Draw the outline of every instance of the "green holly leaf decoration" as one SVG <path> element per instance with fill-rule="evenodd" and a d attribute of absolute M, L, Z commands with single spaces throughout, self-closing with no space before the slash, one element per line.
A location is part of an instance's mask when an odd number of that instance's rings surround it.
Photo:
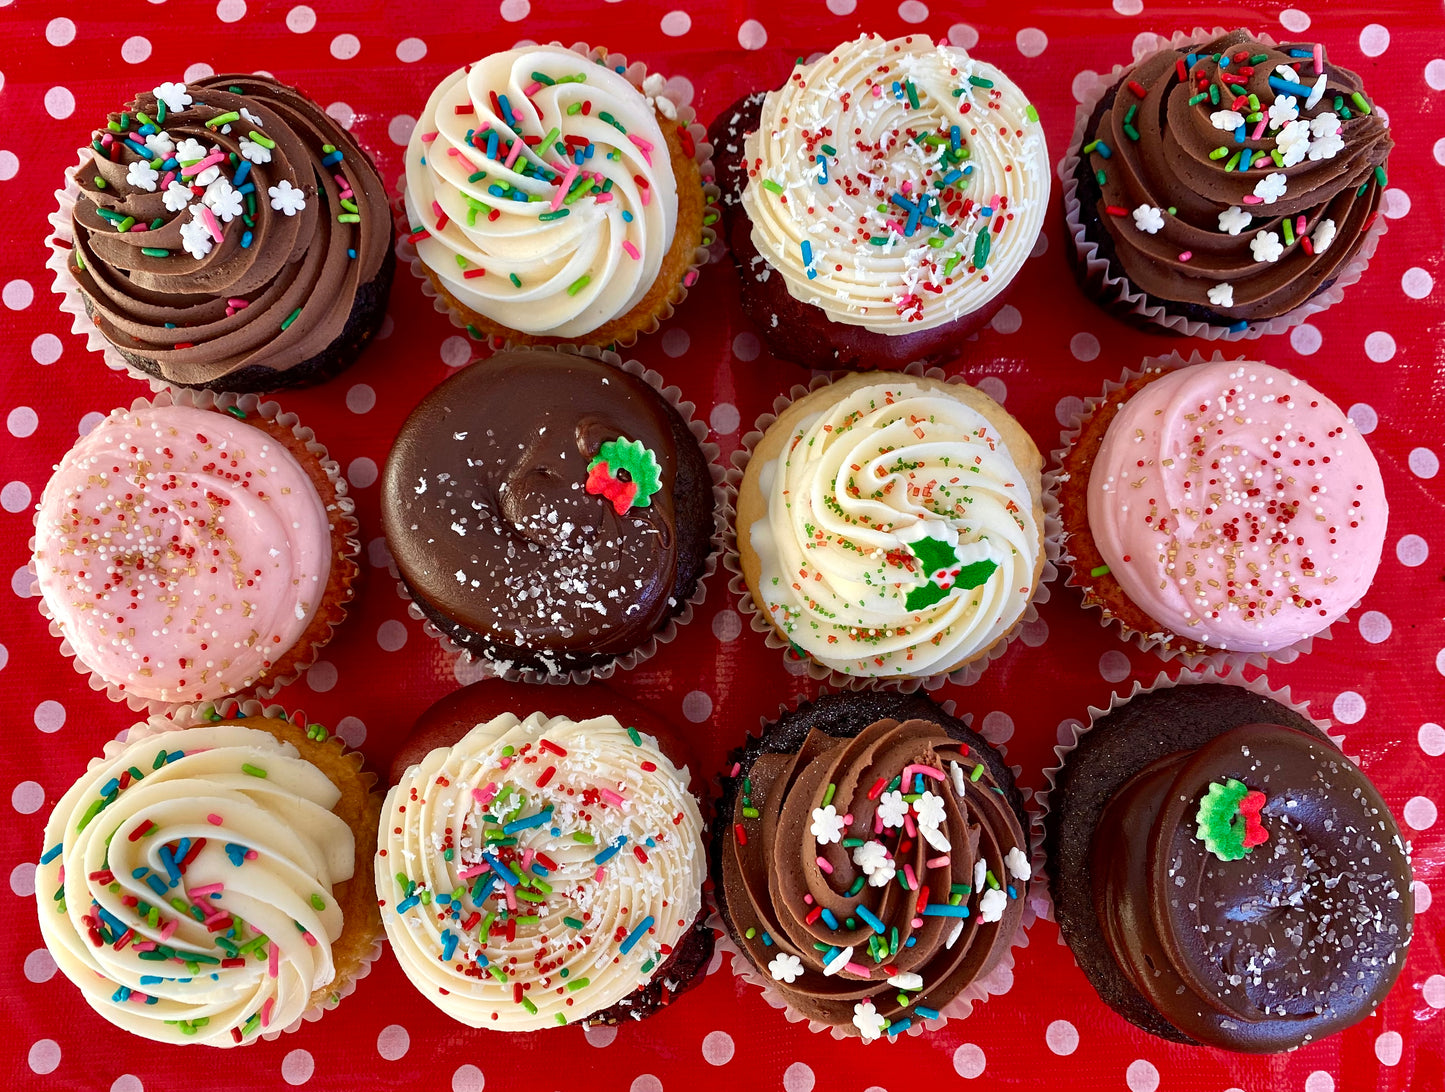
<path fill-rule="evenodd" d="M 931 580 L 928 584 L 916 587 L 910 590 L 905 601 L 905 608 L 909 611 L 915 611 L 923 609 L 946 598 L 948 592 Z"/>
<path fill-rule="evenodd" d="M 619 514 L 623 514 L 631 507 L 646 507 L 650 505 L 650 498 L 661 490 L 661 469 L 653 452 L 638 441 L 620 438 L 601 443 L 597 453 L 588 464 L 587 492 L 605 496 L 614 502 Z"/>
<path fill-rule="evenodd" d="M 939 570 L 953 567 L 958 562 L 956 548 L 942 540 L 930 537 L 925 537 L 907 544 L 910 550 L 920 563 L 921 571 L 932 574 Z"/>
<path fill-rule="evenodd" d="M 984 584 L 998 568 L 998 563 L 991 559 L 983 559 L 965 566 L 959 571 L 953 582 L 953 586 L 966 589 L 976 588 Z"/>
<path fill-rule="evenodd" d="M 1250 790 L 1238 780 L 1229 779 L 1223 783 L 1211 783 L 1200 804 L 1196 819 L 1196 835 L 1208 851 L 1223 861 L 1239 860 L 1269 837 L 1260 820 L 1260 812 L 1266 800 L 1265 793 Z"/>
<path fill-rule="evenodd" d="M 970 589 L 982 586 L 999 566 L 993 559 L 983 559 L 960 567 L 956 547 L 936 538 L 926 537 L 907 544 L 920 564 L 920 571 L 930 574 L 928 583 L 911 589 L 905 601 L 905 608 L 910 611 L 920 610 L 940 601 L 956 588 Z"/>

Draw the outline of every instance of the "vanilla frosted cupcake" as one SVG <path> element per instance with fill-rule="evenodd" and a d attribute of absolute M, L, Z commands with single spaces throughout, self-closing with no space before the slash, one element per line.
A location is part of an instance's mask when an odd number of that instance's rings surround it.
<path fill-rule="evenodd" d="M 691 983 L 670 978 L 678 955 L 692 949 L 702 910 L 701 889 L 706 876 L 699 807 L 688 789 L 689 774 L 665 755 L 654 738 L 607 715 L 585 719 L 504 713 L 472 728 L 453 745 L 436 747 L 404 772 L 385 800 L 376 865 L 377 887 L 385 929 L 404 973 L 428 1000 L 460 1023 L 514 1033 L 578 1022 L 611 1023 L 643 1016 Z M 702 961 L 688 960 L 687 979 L 701 976 Z"/>
<path fill-rule="evenodd" d="M 630 343 L 670 314 L 697 265 L 702 233 L 704 195 L 696 141 L 663 91 L 662 76 L 632 79 L 631 70 L 607 67 L 607 57 L 547 44 L 496 53 L 449 75 L 435 88 L 413 131 L 406 158 L 406 213 L 421 265 L 437 293 L 475 336 L 494 335 L 515 344 Z"/>
<path fill-rule="evenodd" d="M 734 137 L 721 139 L 720 175 L 731 187 L 728 240 L 743 277 L 743 305 L 775 355 L 812 367 L 891 367 L 948 356 L 964 336 L 986 323 L 1030 253 L 1042 226 L 1050 190 L 1049 159 L 1037 113 L 1022 91 L 995 67 L 919 34 L 889 41 L 875 35 L 848 42 L 793 70 L 783 87 L 724 112 Z M 726 149 L 744 131 L 742 169 L 736 169 Z"/>
<path fill-rule="evenodd" d="M 753 451 L 740 486 L 737 507 L 737 546 L 742 573 L 758 610 L 793 647 L 825 667 L 845 675 L 884 678 L 919 678 L 947 674 L 987 655 L 1021 620 L 1041 579 L 1045 557 L 1040 454 L 1026 432 L 1003 408 L 974 387 L 925 377 L 847 375 L 794 401 L 768 429 Z"/>

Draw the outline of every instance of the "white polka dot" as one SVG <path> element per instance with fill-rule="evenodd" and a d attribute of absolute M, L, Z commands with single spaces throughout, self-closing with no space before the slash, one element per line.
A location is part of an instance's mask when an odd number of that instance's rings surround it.
<path fill-rule="evenodd" d="M 11 310 L 22 310 L 29 306 L 33 299 L 33 289 L 27 280 L 15 279 L 6 283 L 0 296 L 5 306 Z"/>
<path fill-rule="evenodd" d="M 1390 188 L 1385 191 L 1382 209 L 1385 216 L 1390 219 L 1400 219 L 1407 215 L 1410 211 L 1412 204 L 1410 197 L 1405 191 L 1397 188 Z"/>
<path fill-rule="evenodd" d="M 905 23 L 917 24 L 926 20 L 929 16 L 928 6 L 918 0 L 904 0 L 898 6 L 898 15 Z"/>
<path fill-rule="evenodd" d="M 33 716 L 34 723 L 37 729 L 48 734 L 53 734 L 62 728 L 66 720 L 66 708 L 59 702 L 52 699 L 47 699 L 36 706 Z"/>
<path fill-rule="evenodd" d="M 826 0 L 826 5 L 829 11 L 836 15 L 845 15 L 850 14 L 855 10 L 856 6 L 857 0 Z"/>
<path fill-rule="evenodd" d="M 376 393 L 369 384 L 359 383 L 352 386 L 348 391 L 345 397 L 345 403 L 349 411 L 358 414 L 365 414 L 375 407 L 376 399 Z"/>
<path fill-rule="evenodd" d="M 1437 808 L 1434 802 L 1425 796 L 1414 796 L 1406 803 L 1403 810 L 1403 817 L 1407 825 L 1414 830 L 1427 830 L 1435 824 L 1437 817 Z"/>
<path fill-rule="evenodd" d="M 1280 12 L 1279 21 L 1284 28 L 1294 33 L 1301 33 L 1308 29 L 1311 24 L 1310 16 L 1303 11 L 1293 8 L 1287 8 Z"/>
<path fill-rule="evenodd" d="M 1030 252 L 1030 258 L 1037 258 L 1047 253 L 1049 246 L 1048 235 L 1042 230 L 1035 240 L 1033 247 Z"/>
<path fill-rule="evenodd" d="M 1085 97 L 1094 86 L 1098 78 L 1098 73 L 1092 70 L 1085 69 L 1076 74 L 1071 84 L 1071 91 L 1076 102 L 1082 102 Z"/>
<path fill-rule="evenodd" d="M 1128 16 L 1134 16 L 1142 13 L 1144 6 L 1142 0 L 1113 0 L 1112 6 L 1115 12 L 1121 15 Z"/>
<path fill-rule="evenodd" d="M 1151 1062 L 1141 1059 L 1137 1059 L 1129 1064 L 1126 1071 L 1126 1084 L 1131 1092 L 1155 1092 L 1160 1082 L 1160 1076 L 1158 1070 Z"/>
<path fill-rule="evenodd" d="M 0 670 L 3 670 L 8 663 L 9 653 L 8 649 L 2 644 L 0 644 Z"/>
<path fill-rule="evenodd" d="M 305 676 L 307 684 L 312 691 L 319 693 L 329 692 L 334 688 L 338 680 L 339 673 L 335 664 L 324 660 L 320 660 L 311 665 L 307 670 Z"/>
<path fill-rule="evenodd" d="M 330 52 L 333 57 L 340 60 L 348 60 L 356 57 L 360 50 L 360 41 L 355 35 L 346 33 L 335 36 L 330 44 Z"/>
<path fill-rule="evenodd" d="M 1403 1051 L 1403 1039 L 1400 1033 L 1396 1031 L 1386 1031 L 1377 1037 L 1374 1048 L 1377 1059 L 1385 1066 L 1393 1067 L 1400 1062 Z"/>
<path fill-rule="evenodd" d="M 673 327 L 666 331 L 661 340 L 662 348 L 665 354 L 673 358 L 680 357 L 688 351 L 690 344 L 690 336 L 686 330 L 678 327 Z"/>
<path fill-rule="evenodd" d="M 358 488 L 364 488 L 374 484 L 378 476 L 378 468 L 376 462 L 369 457 L 363 456 L 353 460 L 347 467 L 347 478 L 352 485 Z"/>
<path fill-rule="evenodd" d="M 706 721 L 713 711 L 713 700 L 706 692 L 699 690 L 693 690 L 686 694 L 682 701 L 682 710 L 685 717 L 693 723 L 700 723 Z"/>
<path fill-rule="evenodd" d="M 756 358 L 761 350 L 761 343 L 755 334 L 749 331 L 742 331 L 734 337 L 732 343 L 732 351 L 734 356 L 743 361 L 750 361 Z"/>
<path fill-rule="evenodd" d="M 1422 299 L 1429 295 L 1433 288 L 1433 279 L 1430 273 L 1421 267 L 1416 266 L 1406 270 L 1402 276 L 1401 285 L 1404 292 L 1410 299 Z"/>
<path fill-rule="evenodd" d="M 239 22 L 245 15 L 248 8 L 244 0 L 219 0 L 216 10 L 217 16 L 222 22 L 229 23 Z"/>
<path fill-rule="evenodd" d="M 392 143 L 404 148 L 409 141 L 416 124 L 416 118 L 405 114 L 394 116 L 388 126 L 388 136 Z"/>
<path fill-rule="evenodd" d="M 346 716 L 336 723 L 334 734 L 339 738 L 350 748 L 358 748 L 365 742 L 367 731 L 364 722 L 355 716 Z"/>
<path fill-rule="evenodd" d="M 289 1084 L 296 1086 L 302 1085 L 309 1081 L 315 1069 L 314 1060 L 310 1052 L 304 1049 L 295 1049 L 286 1054 L 281 1066 L 281 1072 L 284 1080 Z"/>
<path fill-rule="evenodd" d="M 733 404 L 724 402 L 714 407 L 709 417 L 709 424 L 712 430 L 719 435 L 727 435 L 733 433 L 739 428 L 740 422 L 739 412 Z"/>
<path fill-rule="evenodd" d="M 1052 1053 L 1061 1056 L 1068 1056 L 1078 1049 L 1080 1038 L 1079 1033 L 1075 1026 L 1069 1021 L 1060 1019 L 1051 1022 L 1046 1029 L 1045 1038 L 1047 1046 Z"/>
<path fill-rule="evenodd" d="M 121 49 L 121 55 L 123 60 L 131 64 L 137 64 L 142 63 L 150 57 L 152 50 L 151 42 L 143 36 L 132 36 L 123 43 Z"/>
<path fill-rule="evenodd" d="M 1442 648 L 1437 654 L 1435 660 L 1435 666 L 1438 673 L 1445 677 L 1445 648 Z"/>
<path fill-rule="evenodd" d="M 1445 727 L 1437 723 L 1427 722 L 1421 725 L 1417 735 L 1419 746 L 1425 754 L 1435 757 L 1445 754 Z"/>
<path fill-rule="evenodd" d="M 204 62 L 195 62 L 186 68 L 183 74 L 183 82 L 192 83 L 208 78 L 215 74 L 212 66 Z"/>
<path fill-rule="evenodd" d="M 77 431 L 80 436 L 86 435 L 105 419 L 105 415 L 98 411 L 91 411 L 82 416 L 77 426 Z"/>
<path fill-rule="evenodd" d="M 1445 1008 L 1445 975 L 1436 974 L 1431 976 L 1422 984 L 1422 997 L 1429 1006 L 1436 1009 Z"/>
<path fill-rule="evenodd" d="M 1368 57 L 1377 57 L 1384 53 L 1390 44 L 1390 31 L 1382 25 L 1377 23 L 1371 23 L 1366 25 L 1360 33 L 1359 40 L 1360 49 Z"/>
<path fill-rule="evenodd" d="M 986 1058 L 983 1049 L 973 1043 L 963 1043 L 953 1053 L 953 1066 L 956 1073 L 966 1079 L 974 1079 L 982 1075 L 986 1067 Z"/>
<path fill-rule="evenodd" d="M 530 12 L 530 0 L 503 0 L 500 6 L 499 11 L 504 20 L 511 22 L 517 22 L 526 18 Z"/>
<path fill-rule="evenodd" d="M 1441 138 L 1435 142 L 1433 149 L 1433 154 L 1436 161 L 1440 165 L 1445 166 L 1445 138 Z"/>
<path fill-rule="evenodd" d="M 631 1092 L 663 1092 L 663 1085 L 660 1079 L 651 1074 L 643 1074 L 635 1078 L 629 1087 Z"/>
<path fill-rule="evenodd" d="M 47 365 L 55 363 L 60 357 L 62 353 L 62 343 L 56 335 L 49 333 L 38 335 L 32 342 L 31 347 L 32 358 L 41 365 Z"/>
<path fill-rule="evenodd" d="M 1026 27 L 1016 33 L 1016 46 L 1025 57 L 1037 57 L 1047 48 L 1048 42 L 1047 36 L 1043 30 L 1033 27 Z"/>
<path fill-rule="evenodd" d="M 1304 1092 L 1334 1092 L 1335 1083 L 1333 1078 L 1327 1071 L 1317 1070 L 1310 1073 L 1305 1080 Z"/>
<path fill-rule="evenodd" d="M 967 50 L 975 47 L 979 40 L 978 31 L 971 25 L 964 23 L 951 24 L 948 30 L 948 40 L 951 45 Z"/>
<path fill-rule="evenodd" d="M 1347 416 L 1362 435 L 1367 435 L 1373 432 L 1378 425 L 1378 415 L 1372 406 L 1366 403 L 1356 403 L 1351 405 L 1347 411 Z"/>
<path fill-rule="evenodd" d="M 714 616 L 712 627 L 713 633 L 718 640 L 724 642 L 730 642 L 736 639 L 741 634 L 743 627 L 741 616 L 735 611 L 724 609 Z"/>
<path fill-rule="evenodd" d="M 45 801 L 45 793 L 43 788 L 38 782 L 27 780 L 18 783 L 12 792 L 11 800 L 13 808 L 19 813 L 25 815 L 33 814 L 43 806 Z"/>
<path fill-rule="evenodd" d="M 617 1037 L 619 1028 L 614 1025 L 598 1025 L 586 1024 L 584 1028 L 584 1036 L 589 1045 L 595 1048 L 602 1049 L 612 1044 Z"/>
<path fill-rule="evenodd" d="M 724 1065 L 732 1059 L 735 1049 L 733 1039 L 724 1031 L 713 1031 L 706 1035 L 702 1044 L 702 1053 L 705 1060 L 710 1064 L 716 1066 Z"/>
<path fill-rule="evenodd" d="M 1392 624 L 1388 616 L 1378 611 L 1367 611 L 1360 617 L 1358 627 L 1362 639 L 1371 644 L 1379 644 L 1388 639 L 1392 631 Z"/>
<path fill-rule="evenodd" d="M 1083 400 L 1077 396 L 1067 395 L 1059 400 L 1055 408 L 1055 417 L 1059 424 L 1065 426 L 1072 424 L 1077 417 L 1082 413 L 1084 406 Z"/>
<path fill-rule="evenodd" d="M 460 367 L 468 363 L 472 355 L 471 345 L 466 337 L 458 335 L 446 337 L 441 344 L 440 354 L 443 363 L 450 367 Z"/>
<path fill-rule="evenodd" d="M 1020 640 L 1028 647 L 1039 647 L 1045 643 L 1049 634 L 1049 628 L 1047 623 L 1042 617 L 1030 622 L 1025 622 L 1020 631 Z"/>
<path fill-rule="evenodd" d="M 980 732 L 989 742 L 997 744 L 1006 743 L 1013 735 L 1015 731 L 1015 725 L 1011 716 L 1005 712 L 996 710 L 989 713 L 983 719 Z"/>
<path fill-rule="evenodd" d="M 1070 352 L 1078 361 L 1085 362 L 1092 361 L 1100 355 L 1101 347 L 1098 338 L 1090 332 L 1079 332 L 1070 339 Z M 1077 402 L 1082 406 L 1081 399 L 1074 398 L 1073 401 Z M 1069 399 L 1061 400 L 1060 405 Z"/>
<path fill-rule="evenodd" d="M 1117 683 L 1127 678 L 1131 670 L 1131 666 L 1128 656 L 1120 650 L 1109 650 L 1102 654 L 1099 660 L 1099 671 L 1102 677 L 1108 682 Z"/>
<path fill-rule="evenodd" d="M 46 39 L 52 46 L 63 47 L 73 41 L 76 35 L 76 27 L 73 21 L 68 18 L 60 17 L 49 20 L 45 32 Z"/>
<path fill-rule="evenodd" d="M 740 25 L 737 36 L 738 43 L 743 49 L 754 50 L 763 48 L 767 41 L 767 32 L 762 23 L 754 19 L 748 19 Z"/>
<path fill-rule="evenodd" d="M 691 17 L 686 11 L 676 10 L 669 12 L 662 17 L 660 27 L 664 34 L 671 37 L 679 37 L 687 34 L 691 27 Z"/>
<path fill-rule="evenodd" d="M 1417 476 L 1424 479 L 1434 478 L 1439 471 L 1439 458 L 1430 448 L 1418 447 L 1411 450 L 1408 457 L 1408 464 L 1412 472 Z"/>
<path fill-rule="evenodd" d="M 355 113 L 352 107 L 344 102 L 339 101 L 331 103 L 326 109 L 326 113 L 335 120 L 345 129 L 350 129 L 355 119 Z"/>
<path fill-rule="evenodd" d="M 384 1060 L 395 1061 L 405 1056 L 409 1049 L 410 1043 L 409 1034 L 403 1025 L 391 1024 L 386 1027 L 379 1033 L 377 1041 L 377 1051 Z"/>
<path fill-rule="evenodd" d="M 20 897 L 26 897 L 33 896 L 35 888 L 36 865 L 32 862 L 24 862 L 14 867 L 10 874 L 10 886 L 13 893 Z"/>
<path fill-rule="evenodd" d="M 32 1044 L 28 1053 L 28 1061 L 29 1067 L 35 1074 L 44 1075 L 51 1073 L 59 1066 L 61 1059 L 61 1048 L 55 1040 L 49 1039 L 41 1039 Z"/>
<path fill-rule="evenodd" d="M 27 980 L 33 983 L 42 983 L 47 981 L 56 974 L 57 967 L 53 957 L 47 948 L 42 947 L 31 951 L 26 957 L 24 963 L 24 973 Z"/>
<path fill-rule="evenodd" d="M 485 1085 L 485 1078 L 483 1072 L 474 1064 L 463 1064 L 454 1071 L 451 1083 L 452 1092 L 483 1092 Z"/>
<path fill-rule="evenodd" d="M 1167 44 L 1157 33 L 1146 31 L 1136 35 L 1132 43 L 1132 56 L 1136 61 Z"/>
<path fill-rule="evenodd" d="M 369 563 L 374 567 L 385 568 L 391 563 L 392 557 L 385 538 L 379 536 L 369 541 L 367 549 Z"/>
<path fill-rule="evenodd" d="M 18 406 L 11 410 L 7 417 L 7 428 L 11 435 L 20 438 L 26 438 L 33 434 L 38 426 L 38 416 L 35 410 L 28 406 Z"/>
<path fill-rule="evenodd" d="M 377 643 L 384 650 L 390 652 L 398 651 L 406 644 L 408 631 L 404 623 L 398 620 L 393 619 L 383 622 L 379 627 L 377 633 Z"/>
<path fill-rule="evenodd" d="M 44 104 L 48 114 L 55 119 L 66 119 L 74 112 L 75 102 L 73 94 L 66 88 L 62 86 L 57 86 L 49 89 L 44 96 Z"/>
<path fill-rule="evenodd" d="M 1290 333 L 1290 343 L 1293 349 L 1301 355 L 1308 356 L 1317 352 L 1322 343 L 1322 334 L 1318 328 L 1308 323 L 1303 323 L 1293 328 Z"/>
<path fill-rule="evenodd" d="M 1435 58 L 1425 64 L 1424 74 L 1427 85 L 1433 90 L 1445 90 L 1445 59 Z"/>
<path fill-rule="evenodd" d="M 23 599 L 31 597 L 31 589 L 34 579 L 27 566 L 21 566 L 12 574 L 11 587 L 15 595 Z"/>
<path fill-rule="evenodd" d="M 396 48 L 396 57 L 404 63 L 413 63 L 425 58 L 427 51 L 426 43 L 421 38 L 411 37 L 400 41 Z"/>
<path fill-rule="evenodd" d="M 299 34 L 307 33 L 315 27 L 317 20 L 316 12 L 310 7 L 305 5 L 299 5 L 289 10 L 285 21 L 288 28 L 293 32 Z"/>
<path fill-rule="evenodd" d="M 1366 338 L 1364 344 L 1366 354 L 1373 362 L 1384 363 L 1393 358 L 1396 353 L 1396 344 L 1392 335 L 1384 331 L 1376 331 L 1369 334 Z"/>
<path fill-rule="evenodd" d="M 1433 900 L 1433 893 L 1427 884 L 1419 880 L 1413 880 L 1411 884 L 1411 891 L 1413 898 L 1414 909 L 1417 914 L 1426 913 L 1429 909 Z"/>
<path fill-rule="evenodd" d="M 695 97 L 695 89 L 692 82 L 686 77 L 678 75 L 669 77 L 666 82 L 666 89 L 669 96 L 680 105 L 690 105 Z"/>
<path fill-rule="evenodd" d="M 1335 718 L 1346 724 L 1356 724 L 1365 716 L 1367 706 L 1364 697 L 1357 692 L 1350 690 L 1346 690 L 1337 695 L 1333 703 L 1332 710 Z"/>
<path fill-rule="evenodd" d="M 1002 378 L 995 376 L 984 376 L 975 384 L 976 388 L 1001 405 L 1006 401 L 1008 389 Z"/>
<path fill-rule="evenodd" d="M 1397 543 L 1396 550 L 1397 559 L 1408 567 L 1416 567 L 1424 563 L 1429 555 L 1429 548 L 1427 542 L 1420 536 L 1416 534 L 1408 534 L 1401 537 Z"/>
<path fill-rule="evenodd" d="M 992 319 L 991 326 L 998 332 L 1004 334 L 1011 334 L 1016 332 L 1022 327 L 1022 313 L 1014 306 L 1005 304 L 999 310 Z"/>
<path fill-rule="evenodd" d="M 794 1062 L 788 1066 L 784 1073 L 783 1084 L 785 1092 L 811 1092 L 815 1085 L 816 1079 L 812 1068 L 803 1062 Z"/>

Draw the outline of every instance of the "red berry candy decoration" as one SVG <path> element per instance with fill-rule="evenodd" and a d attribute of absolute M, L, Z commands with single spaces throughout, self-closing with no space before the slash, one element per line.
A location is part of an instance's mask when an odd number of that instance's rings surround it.
<path fill-rule="evenodd" d="M 1268 840 L 1268 833 L 1261 822 L 1261 811 L 1268 797 L 1261 791 L 1250 790 L 1238 780 L 1230 779 L 1223 783 L 1211 783 L 1198 811 L 1196 835 L 1210 852 L 1225 861 L 1241 859 L 1255 847 Z"/>
<path fill-rule="evenodd" d="M 651 497 L 661 489 L 661 470 L 654 454 L 639 441 L 631 441 L 620 438 L 604 442 L 588 465 L 588 475 L 585 486 L 587 493 L 600 496 L 610 501 L 618 515 L 624 515 L 633 507 L 648 507 Z"/>

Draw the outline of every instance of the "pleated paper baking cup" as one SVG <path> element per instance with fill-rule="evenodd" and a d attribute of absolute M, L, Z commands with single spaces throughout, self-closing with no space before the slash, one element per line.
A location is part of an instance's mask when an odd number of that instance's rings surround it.
<path fill-rule="evenodd" d="M 701 176 L 703 197 L 701 238 L 691 255 L 683 276 L 671 287 L 660 307 L 641 325 L 619 337 L 609 336 L 601 342 L 590 333 L 574 337 L 555 337 L 544 335 L 510 335 L 489 332 L 474 319 L 492 323 L 483 316 L 468 316 L 466 308 L 443 291 L 417 252 L 416 221 L 410 218 L 405 170 L 397 179 L 397 258 L 409 267 L 436 311 L 446 315 L 455 327 L 464 331 L 478 350 L 487 353 L 516 348 L 593 344 L 610 348 L 629 348 L 641 337 L 654 333 L 674 314 L 696 282 L 704 265 L 708 264 L 711 248 L 717 240 L 716 224 L 719 195 L 706 127 L 697 122 L 694 107 L 681 101 L 652 75 L 642 62 L 629 62 L 624 55 L 579 43 L 566 47 L 590 62 L 601 64 L 622 75 L 642 94 L 654 103 L 666 124 L 676 123 L 686 151 L 689 142 Z M 547 43 L 561 47 L 562 42 Z"/>
<path fill-rule="evenodd" d="M 1093 592 L 1093 573 L 1079 565 L 1069 543 L 1069 534 L 1061 532 L 1062 550 L 1058 560 L 1065 572 L 1064 586 L 1080 589 L 1084 608 L 1097 611 L 1100 627 L 1115 629 L 1121 639 L 1166 661 L 1177 661 L 1191 670 L 1204 666 L 1243 668 L 1246 664 L 1263 669 L 1270 661 L 1286 664 L 1311 651 L 1315 641 L 1331 639 L 1330 626 L 1301 641 L 1278 649 L 1261 652 L 1244 652 L 1219 649 L 1203 652 L 1174 644 L 1181 639 L 1160 629 L 1146 632 L 1131 627 L 1108 609 L 1102 598 Z M 1044 488 L 1054 500 L 1054 509 L 1063 520 L 1060 489 L 1072 477 L 1065 464 L 1086 422 L 1118 389 L 1153 372 L 1158 373 L 1186 367 L 1229 360 L 1246 361 L 1248 357 L 1227 357 L 1217 349 L 1207 358 L 1195 349 L 1186 357 L 1179 353 L 1145 358 L 1140 368 L 1124 370 L 1118 381 L 1106 381 L 1100 395 L 1088 397 L 1061 432 L 1059 447 L 1054 450 L 1044 476 Z"/>
<path fill-rule="evenodd" d="M 680 610 L 671 616 L 664 627 L 635 649 L 604 663 L 554 674 L 534 669 L 519 669 L 485 658 L 458 644 L 427 616 L 403 580 L 395 560 L 388 555 L 389 573 L 395 581 L 397 593 L 406 603 L 409 616 L 422 624 L 425 634 L 439 643 L 445 655 L 453 661 L 453 673 L 463 685 L 491 677 L 517 682 L 560 684 L 582 684 L 591 679 L 604 680 L 619 670 L 628 670 L 653 656 L 664 645 L 675 639 L 679 628 L 689 622 L 706 598 L 707 584 L 717 568 L 730 508 L 719 446 L 707 440 L 708 426 L 694 417 L 695 405 L 682 399 L 681 389 L 665 385 L 664 377 L 633 359 L 624 360 L 616 353 L 589 345 L 561 345 L 553 347 L 522 347 L 513 351 L 564 352 L 605 363 L 640 378 L 657 391 L 680 416 L 698 444 L 712 480 L 713 526 L 709 552 L 693 593 Z"/>
<path fill-rule="evenodd" d="M 127 409 L 131 411 L 172 405 L 232 414 L 284 444 L 305 472 L 319 468 L 326 486 L 308 473 L 330 517 L 331 565 L 327 587 L 309 624 L 291 648 L 264 675 L 262 681 L 243 690 L 216 696 L 213 700 L 228 698 L 271 698 L 285 686 L 299 679 L 314 663 L 345 617 L 359 577 L 359 525 L 343 472 L 309 427 L 302 426 L 297 415 L 257 395 L 161 387 L 152 399 L 136 398 Z M 41 614 L 48 620 L 51 635 L 61 640 L 60 651 L 87 680 L 91 690 L 102 691 L 113 701 L 125 703 L 132 711 L 164 714 L 191 703 L 142 698 L 126 691 L 120 681 L 104 679 L 80 659 L 59 626 L 40 589 L 35 559 L 36 537 L 29 538 L 30 595 L 35 598 Z"/>
<path fill-rule="evenodd" d="M 780 650 L 793 662 L 804 664 L 808 677 L 836 689 L 861 689 L 877 685 L 913 692 L 921 688 L 934 692 L 946 682 L 967 686 L 979 681 L 989 664 L 1004 655 L 1008 648 L 1038 616 L 1037 605 L 1048 602 L 1062 547 L 1062 529 L 1056 500 L 1044 486 L 1041 500 L 1044 516 L 1042 564 L 1029 604 L 1010 630 L 990 646 L 949 671 L 925 676 L 853 676 L 820 663 L 786 638 L 760 609 L 745 578 L 741 561 L 736 513 L 737 495 L 755 449 L 769 429 L 793 402 L 855 372 L 842 371 L 815 375 L 808 385 L 798 385 L 776 399 L 771 411 L 760 415 L 733 455 L 727 478 L 734 508 L 726 529 L 723 564 L 730 575 L 728 587 L 752 629 L 763 635 L 768 647 Z M 905 375 L 968 385 L 961 376 L 946 377 L 939 368 L 926 368 L 916 361 L 900 372 L 877 373 L 876 382 L 887 383 L 891 377 Z"/>
<path fill-rule="evenodd" d="M 976 980 L 940 1009 L 938 1018 L 915 1018 L 901 1035 L 916 1036 L 938 1032 L 951 1021 L 965 1020 L 977 1005 L 1010 992 L 1014 982 L 1015 952 L 1028 947 L 1028 931 L 1038 917 L 1042 828 L 1027 805 L 1033 791 L 1016 784 L 1025 804 L 1030 826 L 1024 831 L 1033 871 L 1026 890 L 1019 895 L 1025 902 L 1023 915 L 1008 948 L 990 973 Z M 760 992 L 767 1005 L 782 1012 L 790 1023 L 805 1023 L 811 1033 L 826 1033 L 839 1042 L 860 1039 L 838 1026 L 813 1019 L 793 1009 L 764 969 L 756 967 L 733 940 L 729 929 L 715 902 L 720 876 L 713 876 L 714 904 L 708 921 L 717 935 L 716 948 L 729 956 L 733 973 Z M 751 733 L 743 745 L 763 737 L 775 720 L 797 709 L 799 702 L 781 704 L 775 718 L 761 718 L 759 731 Z M 940 709 L 971 728 L 971 716 L 956 714 L 954 700 L 937 701 Z M 719 772 L 714 778 L 713 810 L 723 798 L 723 777 L 738 774 Z M 988 744 L 1007 763 L 1007 747 L 1001 742 Z M 1017 779 L 1021 767 L 1010 764 L 1009 769 Z M 719 822 L 714 815 L 711 826 L 715 838 Z M 890 1042 L 899 1037 L 883 1035 L 881 1041 Z"/>
<path fill-rule="evenodd" d="M 1109 73 L 1075 81 L 1075 91 L 1080 97 L 1072 139 L 1056 170 L 1062 185 L 1066 227 L 1072 238 L 1076 271 L 1084 288 L 1105 308 L 1134 323 L 1163 330 L 1176 335 L 1212 340 L 1242 340 L 1282 333 L 1305 322 L 1342 300 L 1345 289 L 1361 279 L 1388 225 L 1383 211 L 1374 216 L 1357 251 L 1330 284 L 1295 308 L 1271 319 L 1250 322 L 1242 329 L 1194 320 L 1169 311 L 1168 305 L 1151 304 L 1146 294 L 1133 287 L 1119 263 L 1112 263 L 1100 253 L 1099 245 L 1088 238 L 1082 219 L 1077 174 L 1088 124 L 1099 103 L 1135 66 L 1115 65 Z M 1192 41 L 1210 41 L 1230 32 L 1218 26 L 1212 30 L 1177 31 L 1156 48 L 1174 48 Z M 1270 48 L 1277 44 L 1266 34 L 1257 34 L 1256 39 Z"/>

